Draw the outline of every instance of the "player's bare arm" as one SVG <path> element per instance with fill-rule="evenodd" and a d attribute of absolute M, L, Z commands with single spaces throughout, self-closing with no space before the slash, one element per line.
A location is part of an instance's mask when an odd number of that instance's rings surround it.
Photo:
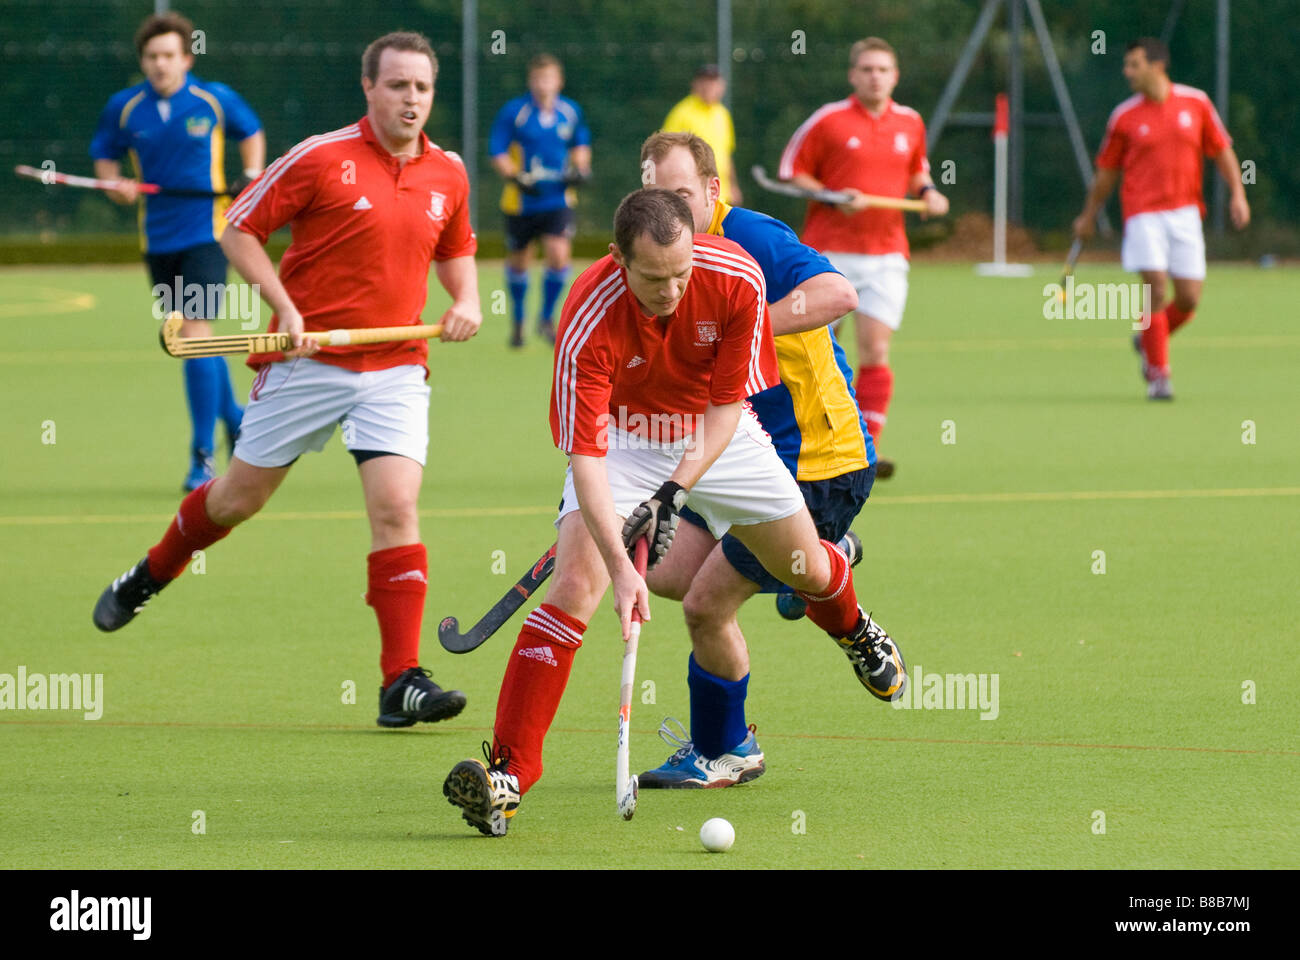
<path fill-rule="evenodd" d="M 574 454 L 570 458 L 576 495 L 585 524 L 600 553 L 612 581 L 614 606 L 620 621 L 624 642 L 630 637 L 632 608 L 638 608 L 643 620 L 649 620 L 648 589 L 643 578 L 636 572 L 623 541 L 621 520 L 616 513 L 603 458 Z"/>
<path fill-rule="evenodd" d="M 491 157 L 490 159 L 493 169 L 504 179 L 509 180 L 514 178 L 519 172 L 519 168 L 509 153 L 503 153 Z"/>
<path fill-rule="evenodd" d="M 453 303 L 441 317 L 440 322 L 443 326 L 442 341 L 447 342 L 467 340 L 477 332 L 482 322 L 482 317 L 474 256 L 466 256 L 436 262 L 435 269 L 440 283 L 452 297 Z"/>
<path fill-rule="evenodd" d="M 96 159 L 93 165 L 95 177 L 99 179 L 119 181 L 114 189 L 105 191 L 112 201 L 121 205 L 130 205 L 136 202 L 138 195 L 137 187 L 138 181 L 128 178 L 123 178 L 121 174 L 121 166 L 118 161 L 106 159 Z"/>
<path fill-rule="evenodd" d="M 590 177 L 592 168 L 592 155 L 590 146 L 582 145 L 573 147 L 569 151 L 568 156 L 569 164 L 584 177 Z"/>
<path fill-rule="evenodd" d="M 827 272 L 810 278 L 797 286 L 787 296 L 769 306 L 773 335 L 778 336 L 818 329 L 857 309 L 858 295 L 851 283 L 839 272 Z"/>
<path fill-rule="evenodd" d="M 1114 189 L 1119 179 L 1119 170 L 1110 168 L 1098 168 L 1093 185 L 1088 194 L 1083 210 L 1073 223 L 1074 236 L 1086 239 L 1094 233 L 1096 216 Z"/>
<path fill-rule="evenodd" d="M 926 210 L 922 215 L 922 220 L 931 216 L 941 216 L 946 215 L 949 209 L 949 202 L 947 197 L 938 191 L 928 173 L 922 171 L 913 175 L 909 183 L 909 194 L 918 197 L 926 203 Z"/>
<path fill-rule="evenodd" d="M 244 176 L 251 179 L 259 175 L 265 167 L 266 149 L 266 141 L 264 132 L 260 130 L 239 142 L 238 146 Z"/>
<path fill-rule="evenodd" d="M 263 298 L 276 313 L 281 331 L 290 334 L 294 349 L 285 353 L 286 357 L 310 356 L 319 350 L 319 344 L 312 340 L 303 340 L 304 320 L 279 279 L 273 264 L 259 240 L 254 236 L 233 226 L 223 232 L 220 244 L 229 261 L 246 281 L 259 287 Z"/>
<path fill-rule="evenodd" d="M 1251 213 L 1242 181 L 1240 163 L 1232 147 L 1228 146 L 1212 159 L 1216 167 L 1231 191 L 1229 203 L 1229 215 L 1235 229 L 1242 230 L 1249 224 Z"/>

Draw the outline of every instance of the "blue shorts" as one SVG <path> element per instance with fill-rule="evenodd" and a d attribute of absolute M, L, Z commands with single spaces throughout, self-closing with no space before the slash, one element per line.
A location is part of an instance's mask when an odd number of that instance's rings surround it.
<path fill-rule="evenodd" d="M 219 243 L 211 242 L 173 252 L 157 254 L 145 254 L 145 260 L 154 286 L 163 286 L 173 291 L 172 301 L 180 306 L 188 319 L 213 319 L 220 316 L 229 263 Z M 203 288 L 203 296 L 195 296 L 190 293 L 191 284 Z"/>
<path fill-rule="evenodd" d="M 875 478 L 875 464 L 866 468 L 823 480 L 798 482 L 820 538 L 835 543 L 845 535 L 868 497 Z M 724 556 L 741 575 L 759 585 L 761 593 L 792 592 L 791 588 L 772 576 L 740 541 L 728 533 L 721 540 Z M 707 530 L 704 520 L 685 506 L 680 513 L 682 519 Z"/>
<path fill-rule="evenodd" d="M 572 239 L 575 232 L 574 210 L 566 207 L 527 215 L 506 215 L 506 244 L 508 252 L 515 252 L 525 249 L 534 240 L 542 236 L 560 236 Z"/>

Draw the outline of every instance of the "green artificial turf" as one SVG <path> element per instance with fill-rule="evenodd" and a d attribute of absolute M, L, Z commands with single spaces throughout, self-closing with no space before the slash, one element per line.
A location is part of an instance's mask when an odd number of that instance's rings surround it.
<path fill-rule="evenodd" d="M 489 735 L 499 683 L 521 616 L 473 655 L 443 653 L 434 632 L 443 615 L 476 620 L 550 543 L 564 465 L 547 430 L 550 353 L 539 341 L 509 352 L 504 315 L 489 312 L 502 282 L 500 262 L 482 263 L 485 330 L 468 345 L 431 344 L 431 452 L 420 505 L 430 567 L 423 660 L 442 684 L 466 691 L 470 706 L 454 721 L 395 732 L 375 727 L 378 642 L 373 614 L 363 603 L 368 536 L 355 469 L 339 441 L 301 460 L 264 512 L 207 552 L 204 574 L 188 573 L 121 633 L 99 634 L 89 619 L 98 592 L 156 541 L 176 507 L 189 443 L 179 364 L 159 352 L 142 268 L 36 268 L 0 270 L 0 495 L 0 672 L 103 674 L 103 717 L 91 721 L 72 711 L 0 711 L 0 856 L 7 867 L 856 868 L 887 867 L 1293 867 L 1300 863 L 1300 712 L 1295 620 L 1300 519 L 1299 331 L 1293 326 L 1295 272 L 1213 265 L 1196 319 L 1172 341 L 1176 402 L 1147 403 L 1124 321 L 1043 319 L 1048 266 L 1026 280 L 977 279 L 968 264 L 914 265 L 906 320 L 893 345 L 896 391 L 883 446 L 899 473 L 877 487 L 855 526 L 868 548 L 856 589 L 920 674 L 998 675 L 997 717 L 969 709 L 894 709 L 868 696 L 833 643 L 807 622 L 788 624 L 760 597 L 741 613 L 752 656 L 749 710 L 769 765 L 761 780 L 729 791 L 644 792 L 632 823 L 616 817 L 613 777 L 620 646 L 608 599 L 592 622 L 546 748 L 546 775 L 524 800 L 506 839 L 480 838 L 441 797 L 442 777 Z M 642 639 L 633 712 L 633 769 L 656 766 L 670 753 L 654 734 L 663 715 L 687 719 L 686 635 L 677 605 L 658 600 Z M 724 856 L 704 854 L 696 832 L 713 815 L 736 825 L 736 846 Z M 1128 282 L 1116 266 L 1083 264 L 1078 282 Z M 241 398 L 252 375 L 235 365 Z M 428 317 L 445 302 L 434 283 Z"/>

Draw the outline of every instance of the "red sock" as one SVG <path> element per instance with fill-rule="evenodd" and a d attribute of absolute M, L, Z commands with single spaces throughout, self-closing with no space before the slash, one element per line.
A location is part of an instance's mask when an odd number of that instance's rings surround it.
<path fill-rule="evenodd" d="M 1181 309 L 1175 304 L 1171 304 L 1165 308 L 1168 325 L 1168 331 L 1171 336 L 1174 333 L 1182 326 L 1191 320 L 1195 312 L 1195 308 L 1185 311 Z"/>
<path fill-rule="evenodd" d="M 1169 329 L 1166 308 L 1151 314 L 1147 328 L 1142 333 L 1142 342 L 1147 364 L 1154 376 L 1167 376 L 1169 371 L 1168 350 Z"/>
<path fill-rule="evenodd" d="M 850 566 L 848 560 L 835 545 L 823 539 L 821 543 L 826 550 L 830 561 L 831 575 L 824 593 L 819 596 L 800 592 L 799 596 L 808 602 L 807 615 L 815 624 L 837 639 L 849 635 L 857 625 L 860 614 Z"/>
<path fill-rule="evenodd" d="M 192 560 L 194 551 L 204 549 L 228 535 L 232 528 L 218 525 L 209 518 L 205 506 L 209 489 L 215 481 L 211 479 L 185 497 L 161 541 L 148 551 L 148 566 L 151 577 L 164 582 L 177 578 Z"/>
<path fill-rule="evenodd" d="M 586 625 L 554 605 L 543 603 L 526 618 L 511 655 L 499 694 L 494 729 L 493 755 L 500 756 L 503 747 L 509 751 L 509 771 L 518 777 L 521 795 L 541 778 L 543 742 L 556 713 L 568 679 L 575 653 L 581 647 Z"/>
<path fill-rule="evenodd" d="M 381 636 L 381 652 L 380 663 L 384 687 L 388 686 L 406 670 L 419 665 L 419 649 L 422 619 L 427 589 L 427 551 L 423 544 L 417 543 L 375 551 L 368 555 L 368 590 L 365 601 L 375 610 Z"/>
<path fill-rule="evenodd" d="M 858 404 L 873 440 L 877 441 L 886 421 L 886 416 L 893 390 L 893 377 L 892 370 L 886 363 L 872 366 L 863 366 L 859 368 L 855 390 Z"/>

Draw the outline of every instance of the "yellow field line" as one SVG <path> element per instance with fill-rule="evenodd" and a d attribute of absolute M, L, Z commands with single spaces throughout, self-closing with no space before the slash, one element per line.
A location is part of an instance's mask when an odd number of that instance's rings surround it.
<path fill-rule="evenodd" d="M 1011 504 L 1065 502 L 1182 499 L 1221 499 L 1263 497 L 1300 497 L 1300 487 L 1271 487 L 1267 488 L 1245 488 L 1030 492 L 922 494 L 895 496 L 886 495 L 871 499 L 872 506 L 891 505 L 932 505 L 986 503 L 1007 503 Z M 22 515 L 0 516 L 0 526 L 96 525 L 165 522 L 167 515 L 157 514 L 91 515 Z M 554 516 L 557 508 L 550 506 L 503 506 L 425 509 L 419 511 L 420 517 L 442 519 L 542 516 Z M 342 510 L 338 511 L 300 511 L 286 512 L 268 511 L 257 515 L 260 520 L 278 521 L 364 520 L 367 516 L 363 510 Z"/>
<path fill-rule="evenodd" d="M 37 286 L 24 288 L 23 295 L 35 295 L 41 299 L 35 302 L 0 303 L 0 317 L 27 316 L 80 312 L 94 309 L 97 303 L 95 296 L 90 293 Z"/>

